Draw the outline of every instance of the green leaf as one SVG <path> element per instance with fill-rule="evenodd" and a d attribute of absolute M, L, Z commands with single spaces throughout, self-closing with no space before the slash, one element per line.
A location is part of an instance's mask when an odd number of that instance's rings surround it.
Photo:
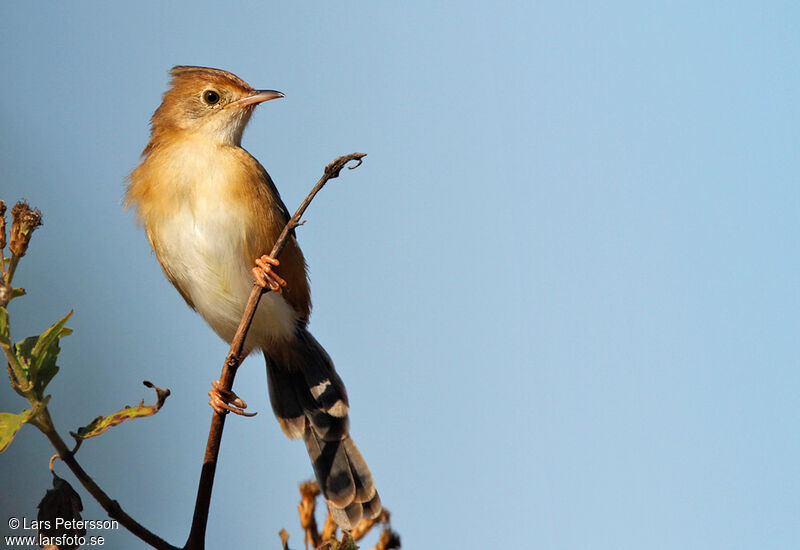
<path fill-rule="evenodd" d="M 21 414 L 4 413 L 0 413 L 0 454 L 8 447 L 21 426 L 31 418 L 33 414 L 33 410 L 24 410 Z"/>
<path fill-rule="evenodd" d="M 37 336 L 31 336 L 14 345 L 14 350 L 18 361 L 29 380 L 36 374 L 35 371 L 31 372 L 31 353 L 39 337 Z"/>
<path fill-rule="evenodd" d="M 59 341 L 55 339 L 43 354 L 37 357 L 37 375 L 34 381 L 34 389 L 38 397 L 41 398 L 47 386 L 57 373 L 59 368 L 56 364 L 56 360 L 60 350 Z"/>
<path fill-rule="evenodd" d="M 28 379 L 33 383 L 33 387 L 37 397 L 41 398 L 46 387 L 59 370 L 56 360 L 60 351 L 59 338 L 71 334 L 71 330 L 63 326 L 72 314 L 71 310 L 67 315 L 45 331 L 42 335 L 29 337 L 16 344 L 15 348 L 16 356 Z"/>
<path fill-rule="evenodd" d="M 26 295 L 26 291 L 23 287 L 20 287 L 16 288 L 12 288 L 12 292 L 11 299 L 22 296 Z"/>
<path fill-rule="evenodd" d="M 39 336 L 36 346 L 32 349 L 32 354 L 36 362 L 34 369 L 38 371 L 52 347 L 54 341 L 56 344 L 56 356 L 58 351 L 57 341 L 62 337 L 66 336 L 72 333 L 72 329 L 63 327 L 73 313 L 72 309 L 70 312 Z"/>
<path fill-rule="evenodd" d="M 144 400 L 142 400 L 138 406 L 132 407 L 127 406 L 121 410 L 105 417 L 100 416 L 91 421 L 88 425 L 78 429 L 77 433 L 72 434 L 75 438 L 86 439 L 100 435 L 108 429 L 123 422 L 134 418 L 151 416 L 155 414 L 159 411 L 166 399 L 170 394 L 170 390 L 158 388 L 146 380 L 143 385 L 153 388 L 157 394 L 157 404 L 144 406 Z"/>

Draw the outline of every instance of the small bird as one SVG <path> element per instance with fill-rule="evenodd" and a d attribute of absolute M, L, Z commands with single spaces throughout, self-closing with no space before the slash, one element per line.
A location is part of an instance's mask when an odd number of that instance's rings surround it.
<path fill-rule="evenodd" d="M 363 518 L 376 518 L 382 508 L 369 468 L 349 434 L 348 401 L 345 387 L 327 353 L 307 329 L 311 307 L 306 262 L 293 232 L 279 259 L 267 255 L 290 217 L 276 187 L 263 166 L 241 146 L 242 134 L 257 104 L 285 96 L 274 90 L 257 90 L 230 72 L 206 67 L 176 66 L 170 72 L 172 80 L 151 120 L 151 139 L 143 151 L 141 164 L 130 174 L 124 203 L 134 208 L 166 277 L 192 309 L 196 310 L 222 339 L 230 343 L 236 331 L 254 281 L 273 292 L 264 293 L 246 339 L 244 352 L 262 351 L 266 361 L 270 403 L 283 431 L 291 440 L 303 437 L 318 481 L 334 520 L 344 529 L 351 529 Z M 217 412 L 230 411 L 242 414 L 246 404 L 233 393 L 225 393 L 214 381 L 210 403 Z"/>

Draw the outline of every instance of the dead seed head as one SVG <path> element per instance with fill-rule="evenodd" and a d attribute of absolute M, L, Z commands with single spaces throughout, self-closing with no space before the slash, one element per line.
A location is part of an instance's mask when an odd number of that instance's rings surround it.
<path fill-rule="evenodd" d="M 318 484 L 314 481 L 306 481 L 300 485 L 299 489 L 303 498 L 309 498 L 313 499 L 317 497 L 321 492 Z"/>
<path fill-rule="evenodd" d="M 24 201 L 20 201 L 11 209 L 12 219 L 12 227 L 10 237 L 9 247 L 12 253 L 18 257 L 23 257 L 28 247 L 33 231 L 42 224 L 42 216 L 40 210 L 30 208 L 28 204 Z"/>
<path fill-rule="evenodd" d="M 379 541 L 375 548 L 382 550 L 390 550 L 397 549 L 401 548 L 401 543 L 400 536 L 395 532 L 388 528 L 381 532 Z"/>

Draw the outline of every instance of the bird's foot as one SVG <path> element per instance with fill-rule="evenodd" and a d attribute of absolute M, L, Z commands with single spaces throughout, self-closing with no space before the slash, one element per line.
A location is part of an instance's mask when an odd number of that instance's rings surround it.
<path fill-rule="evenodd" d="M 280 263 L 278 260 L 267 255 L 263 255 L 255 260 L 256 267 L 252 268 L 252 272 L 258 285 L 266 289 L 268 289 L 276 293 L 281 293 L 283 288 L 287 285 L 286 281 L 283 279 L 274 271 L 273 266 L 277 267 Z"/>
<path fill-rule="evenodd" d="M 221 384 L 219 380 L 212 381 L 212 389 L 207 393 L 210 397 L 209 405 L 219 414 L 226 414 L 229 412 L 242 416 L 251 417 L 256 415 L 256 413 L 249 413 L 244 411 L 247 407 L 246 402 L 240 398 L 232 391 L 225 390 L 221 388 Z"/>

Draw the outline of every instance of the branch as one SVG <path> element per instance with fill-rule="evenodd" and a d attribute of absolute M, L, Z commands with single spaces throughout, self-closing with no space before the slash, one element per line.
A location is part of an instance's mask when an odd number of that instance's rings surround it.
<path fill-rule="evenodd" d="M 45 408 L 32 423 L 43 432 L 57 451 L 59 456 L 70 469 L 84 487 L 104 509 L 112 519 L 116 520 L 134 535 L 158 550 L 179 550 L 140 524 L 123 510 L 117 501 L 110 498 L 86 472 L 76 460 L 74 454 L 67 446 L 56 431 L 48 410 Z"/>
<path fill-rule="evenodd" d="M 219 451 L 226 415 L 221 413 L 214 412 L 212 418 L 198 489 L 191 530 L 185 546 L 186 550 L 203 550 L 211 496 Z M 225 360 L 219 380 L 219 390 L 224 391 L 231 391 L 237 369 L 244 358 L 241 356 L 245 340 L 261 297 L 267 290 L 254 283 L 249 299 Z M 301 219 L 305 211 L 315 196 L 329 180 L 338 177 L 341 170 L 351 161 L 357 161 L 350 169 L 358 167 L 366 153 L 354 153 L 337 158 L 327 165 L 322 176 L 292 217 L 287 223 L 270 253 L 270 257 L 277 258 L 288 240 L 291 231 L 302 224 Z"/>
<path fill-rule="evenodd" d="M 40 335 L 29 337 L 15 344 L 11 342 L 8 312 L 5 308 L 11 299 L 23 295 L 25 290 L 11 286 L 15 270 L 21 258 L 25 256 L 34 230 L 42 224 L 42 217 L 39 210 L 30 208 L 26 202 L 20 201 L 11 209 L 12 225 L 8 242 L 6 238 L 5 202 L 0 199 L 0 347 L 7 360 L 8 372 L 12 388 L 20 395 L 28 400 L 32 408 L 17 415 L 1 413 L 7 423 L 0 432 L 0 437 L 3 441 L 0 452 L 8 446 L 21 425 L 26 422 L 32 424 L 46 436 L 62 459 L 89 493 L 98 501 L 112 519 L 116 520 L 136 536 L 158 550 L 178 550 L 140 524 L 125 512 L 118 503 L 106 494 L 78 463 L 74 456 L 82 440 L 78 437 L 76 447 L 71 451 L 57 432 L 47 406 L 51 395 L 44 395 L 45 389 L 60 368 L 55 364 L 59 351 L 59 339 L 73 332 L 64 326 L 72 311 Z M 139 408 L 127 410 L 128 415 L 155 414 L 142 404 Z M 123 415 L 117 412 L 103 429 L 124 420 Z M 40 504 L 40 513 L 46 508 L 58 511 L 58 503 L 45 505 L 46 496 Z M 157 388 L 159 408 L 169 392 Z M 5 260 L 3 249 L 8 244 L 12 256 Z M 54 456 L 50 461 L 50 470 L 55 475 L 53 467 Z M 71 493 L 75 493 L 69 485 L 61 480 Z M 55 532 L 61 531 L 56 525 Z"/>

